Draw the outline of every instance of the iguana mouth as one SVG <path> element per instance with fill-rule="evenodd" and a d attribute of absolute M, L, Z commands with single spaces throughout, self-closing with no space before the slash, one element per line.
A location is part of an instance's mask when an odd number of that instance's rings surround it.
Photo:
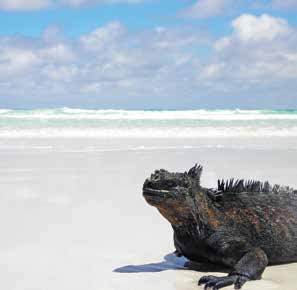
<path fill-rule="evenodd" d="M 143 195 L 144 197 L 153 198 L 166 198 L 164 197 L 170 198 L 170 197 L 174 198 L 176 192 L 180 186 L 173 184 L 167 185 L 169 184 L 156 184 L 152 182 L 150 181 L 152 180 L 148 180 L 144 183 L 143 190 Z"/>
<path fill-rule="evenodd" d="M 146 196 L 153 196 L 165 194 L 169 194 L 171 192 L 168 190 L 155 189 L 149 188 L 143 188 L 143 195 Z"/>
<path fill-rule="evenodd" d="M 167 190 L 159 189 L 155 189 L 147 187 L 144 187 L 143 190 L 143 195 L 147 202 L 153 205 L 153 204 L 161 202 L 165 199 L 167 198 L 171 198 L 173 197 L 171 191 Z"/>
<path fill-rule="evenodd" d="M 147 202 L 152 205 L 155 206 L 158 204 L 164 203 L 165 201 L 166 200 L 175 198 L 175 192 L 173 189 L 175 188 L 167 189 L 160 189 L 149 187 L 150 183 L 146 184 L 145 184 L 142 191 L 143 191 L 143 195 Z"/>

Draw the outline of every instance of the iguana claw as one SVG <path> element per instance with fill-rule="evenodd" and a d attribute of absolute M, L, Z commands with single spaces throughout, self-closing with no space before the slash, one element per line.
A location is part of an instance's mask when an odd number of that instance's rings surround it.
<path fill-rule="evenodd" d="M 234 284 L 234 288 L 236 289 L 240 289 L 249 279 L 248 277 L 237 274 L 227 276 L 223 277 L 209 276 L 204 276 L 198 281 L 198 285 L 204 285 L 204 289 L 210 289 L 215 290 L 232 285 Z"/>

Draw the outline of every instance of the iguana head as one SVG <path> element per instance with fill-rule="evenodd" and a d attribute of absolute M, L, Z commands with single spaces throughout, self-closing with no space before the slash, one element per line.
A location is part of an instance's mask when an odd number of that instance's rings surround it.
<path fill-rule="evenodd" d="M 196 165 L 186 173 L 172 173 L 163 169 L 157 170 L 144 182 L 143 189 L 143 196 L 149 204 L 157 208 L 160 212 L 172 225 L 176 225 L 180 224 L 192 214 L 193 205 L 195 197 L 193 190 L 200 188 L 200 176 L 202 172 L 202 167 Z"/>

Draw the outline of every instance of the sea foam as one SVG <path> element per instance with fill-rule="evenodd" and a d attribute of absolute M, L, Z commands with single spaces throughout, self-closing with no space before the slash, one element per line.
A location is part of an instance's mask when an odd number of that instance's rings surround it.
<path fill-rule="evenodd" d="M 297 110 L 183 110 L 178 111 L 160 110 L 148 110 L 144 111 L 136 110 L 92 110 L 76 108 L 66 108 L 34 110 L 18 110 L 0 109 L 0 137 L 7 138 L 52 138 L 70 138 L 74 137 L 81 138 L 203 138 L 254 137 L 297 137 Z"/>

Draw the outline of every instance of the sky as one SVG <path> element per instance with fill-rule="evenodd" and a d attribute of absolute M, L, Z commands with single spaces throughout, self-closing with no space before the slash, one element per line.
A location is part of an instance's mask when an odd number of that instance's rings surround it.
<path fill-rule="evenodd" d="M 0 107 L 22 109 L 64 107 L 130 109 L 154 109 L 239 108 L 252 109 L 256 108 L 289 109 L 297 108 L 297 0 L 97 0 L 0 0 Z"/>

